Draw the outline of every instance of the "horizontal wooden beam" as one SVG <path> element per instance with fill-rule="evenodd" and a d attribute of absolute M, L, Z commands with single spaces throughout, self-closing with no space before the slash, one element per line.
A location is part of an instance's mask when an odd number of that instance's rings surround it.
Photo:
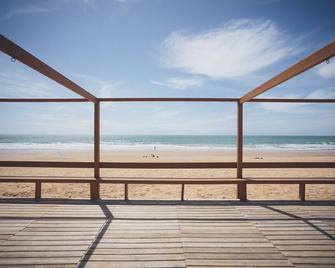
<path fill-rule="evenodd" d="M 264 103 L 268 102 L 275 103 L 335 103 L 335 99 L 286 99 L 262 98 L 256 98 L 248 101 L 249 102 L 259 102 Z"/>
<path fill-rule="evenodd" d="M 255 97 L 282 83 L 305 71 L 334 56 L 335 56 L 335 41 L 334 41 L 317 51 L 300 61 L 274 77 L 252 90 L 240 98 L 240 103 L 243 103 L 249 101 Z"/>
<path fill-rule="evenodd" d="M 101 102 L 238 102 L 238 99 L 229 98 L 96 98 Z M 0 102 L 87 102 L 90 100 L 78 98 L 52 98 L 48 99 L 44 98 L 0 98 Z"/>
<path fill-rule="evenodd" d="M 311 178 L 305 177 L 300 178 L 294 177 L 289 178 L 287 177 L 259 178 L 246 178 L 242 179 L 236 178 L 165 178 L 160 177 L 154 178 L 122 177 L 118 178 L 110 177 L 104 177 L 99 180 L 98 183 L 111 184 L 203 184 L 201 185 L 210 184 L 237 184 L 241 183 L 252 184 L 298 184 L 302 183 L 307 184 L 335 184 L 335 178 L 333 177 L 316 178 L 310 177 Z M 0 176 L 0 182 L 5 183 L 33 183 L 37 182 L 42 183 L 89 183 L 96 182 L 96 179 L 91 177 L 65 177 L 31 176 Z"/>
<path fill-rule="evenodd" d="M 230 99 L 222 98 L 224 99 L 212 98 L 205 98 L 207 99 L 201 98 L 140 98 L 142 99 L 134 98 L 96 98 L 101 102 L 238 102 L 238 99 Z M 90 102 L 89 100 L 81 98 L 0 98 L 0 102 L 15 102 L 21 103 L 30 102 L 35 102 L 39 103 L 48 102 L 52 103 L 53 102 L 57 103 L 58 102 L 62 103 L 63 102 Z M 335 103 L 335 99 L 287 99 L 265 98 L 256 98 L 247 102 L 255 102 L 260 103 L 258 102 L 289 103 Z"/>
<path fill-rule="evenodd" d="M 39 103 L 46 102 L 50 103 L 54 102 L 58 103 L 57 102 L 63 103 L 64 102 L 90 102 L 89 100 L 80 98 L 52 98 L 48 99 L 42 98 L 22 98 L 18 99 L 8 98 L 0 98 L 0 102 L 16 102 L 20 103 L 25 102 L 23 103 L 31 102 L 35 102 Z"/>
<path fill-rule="evenodd" d="M 110 168 L 121 169 L 125 168 L 140 169 L 179 169 L 193 169 L 216 168 L 236 168 L 236 163 L 232 162 L 160 162 L 153 163 L 137 162 L 100 162 L 100 168 Z M 48 162 L 44 161 L 0 161 L 0 166 L 11 167 L 35 167 L 50 168 L 48 167 L 57 168 L 94 168 L 94 162 L 60 162 L 52 161 Z"/>
<path fill-rule="evenodd" d="M 46 161 L 0 161 L 0 166 L 5 167 L 31 167 L 52 168 L 93 168 L 95 163 L 91 162 L 66 162 Z"/>
<path fill-rule="evenodd" d="M 0 182 L 7 183 L 13 183 L 17 182 L 26 183 L 32 183 L 36 182 L 45 183 L 89 183 L 94 182 L 97 180 L 95 178 L 83 177 L 77 177 L 79 178 L 71 177 L 46 177 L 48 176 L 43 177 L 35 176 L 37 177 L 27 176 L 0 176 Z"/>
<path fill-rule="evenodd" d="M 243 164 L 243 168 L 293 168 L 335 168 L 335 162 L 244 162 Z"/>
<path fill-rule="evenodd" d="M 306 184 L 335 184 L 335 179 L 334 177 L 314 178 L 310 178 L 306 177 L 302 178 L 298 178 L 292 177 L 293 178 L 281 177 L 276 177 L 274 178 L 246 178 L 246 184 L 299 184 L 303 183 Z"/>
<path fill-rule="evenodd" d="M 97 98 L 87 91 L 51 67 L 46 64 L 42 61 L 19 46 L 2 35 L 0 35 L 0 50 L 8 55 L 13 58 L 19 61 L 40 73 L 44 75 L 65 87 L 85 98 L 93 102 L 98 102 Z"/>
<path fill-rule="evenodd" d="M 209 169 L 232 168 L 236 168 L 237 166 L 236 162 L 153 162 L 149 163 L 145 162 L 100 162 L 100 168 L 110 168 L 121 169 L 125 168 L 130 169 Z M 94 168 L 94 162 L 77 162 L 35 161 L 0 161 L 0 167 L 21 167 L 64 168 Z M 243 162 L 243 168 L 335 168 L 335 162 Z"/>
<path fill-rule="evenodd" d="M 118 178 L 111 178 L 105 177 L 107 178 L 103 178 L 98 182 L 100 183 L 113 184 L 125 184 L 123 183 L 130 184 L 199 184 L 203 185 L 208 184 L 236 184 L 244 181 L 244 179 L 230 178 L 158 178 L 160 177 L 154 178 Z"/>
<path fill-rule="evenodd" d="M 237 98 L 99 98 L 99 101 L 104 102 L 236 102 L 240 100 Z"/>
<path fill-rule="evenodd" d="M 153 163 L 139 162 L 101 162 L 100 165 L 101 168 L 116 168 L 120 169 L 124 168 L 139 169 L 201 169 L 210 168 L 208 169 L 215 168 L 236 168 L 236 162 L 157 162 Z"/>

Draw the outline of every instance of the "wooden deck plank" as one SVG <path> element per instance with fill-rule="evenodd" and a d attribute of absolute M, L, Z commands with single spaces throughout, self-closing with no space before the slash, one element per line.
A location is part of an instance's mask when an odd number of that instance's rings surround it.
<path fill-rule="evenodd" d="M 1 268 L 14 268 L 12 267 L 19 268 L 25 268 L 29 267 L 40 268 L 76 268 L 76 265 L 74 264 L 41 264 L 37 264 L 26 266 L 28 265 L 20 265 L 16 264 L 15 266 L 11 265 L 1 265 Z"/>
<path fill-rule="evenodd" d="M 0 258 L 0 266 L 5 265 L 10 265 L 14 266 L 23 265 L 27 265 L 31 266 L 36 265 L 48 265 L 59 264 L 59 265 L 76 264 L 78 260 L 78 258 L 76 257 L 71 257 L 51 258 L 42 258 L 38 257 L 38 258 L 31 257 L 27 258 Z"/>
<path fill-rule="evenodd" d="M 282 259 L 286 260 L 286 257 L 281 254 L 275 253 L 247 253 L 249 252 L 241 253 L 226 253 L 222 252 L 218 253 L 200 253 L 196 252 L 198 253 L 185 253 L 185 258 L 188 259 L 203 259 L 212 260 L 210 259 L 217 260 L 256 260 L 260 259 L 267 260 L 282 260 Z"/>
<path fill-rule="evenodd" d="M 178 268 L 182 268 L 186 267 L 184 261 L 146 261 L 118 262 L 112 262 L 104 261 L 106 262 L 98 261 L 89 261 L 87 262 L 83 262 L 83 267 L 88 268 L 144 268 L 142 267 L 151 268 L 172 268 L 170 267 Z"/>
<path fill-rule="evenodd" d="M 187 260 L 186 262 L 187 266 L 189 265 L 193 266 L 204 265 L 211 265 L 209 266 L 215 265 L 223 267 L 228 266 L 232 266 L 251 267 L 274 267 L 272 266 L 281 267 L 294 267 L 289 261 L 285 260 L 261 260 L 263 259 L 257 260 L 211 260 L 201 259 L 203 260 L 197 259 Z"/>
<path fill-rule="evenodd" d="M 184 254 L 182 253 L 177 253 L 155 254 L 132 254 L 134 253 L 120 255 L 116 254 L 110 255 L 112 254 L 95 254 L 94 252 L 94 254 L 86 256 L 82 259 L 85 261 L 102 261 L 117 262 L 130 261 L 128 262 L 135 261 L 144 261 L 148 262 L 155 261 L 184 261 Z"/>
<path fill-rule="evenodd" d="M 10 203 L 0 204 L 0 266 L 31 267 L 77 267 L 112 267 L 209 267 L 335 267 L 335 242 L 332 238 L 335 234 L 335 223 L 329 218 L 335 218 L 335 205 L 277 205 L 273 206 L 241 203 L 222 205 L 201 204 L 193 205 L 177 204 L 169 205 L 151 204 L 147 205 L 86 203 L 82 204 L 50 204 L 36 203 L 18 204 Z"/>

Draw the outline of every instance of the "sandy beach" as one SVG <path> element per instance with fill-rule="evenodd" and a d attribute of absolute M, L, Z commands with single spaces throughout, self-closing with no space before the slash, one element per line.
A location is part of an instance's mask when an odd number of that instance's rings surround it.
<path fill-rule="evenodd" d="M 110 161 L 129 162 L 216 162 L 221 161 L 231 162 L 236 160 L 236 154 L 234 150 L 216 150 L 194 149 L 183 150 L 179 149 L 158 149 L 152 149 L 148 150 L 140 149 L 133 150 L 127 149 L 110 150 L 101 152 L 101 161 L 106 162 Z M 124 169 L 101 169 L 102 177 L 172 177 L 235 177 L 236 169 L 217 169 L 147 170 L 138 169 L 134 170 Z M 335 151 L 315 151 L 259 150 L 244 150 L 244 161 L 261 162 L 281 162 L 308 161 L 330 162 L 335 161 Z M 89 150 L 0 150 L 0 160 L 71 161 L 93 161 L 93 152 Z M 335 177 L 335 169 L 244 169 L 244 177 Z M 129 199 L 180 199 L 180 185 L 129 185 Z M 282 199 L 293 200 L 298 199 L 298 185 L 253 185 L 248 187 L 248 199 Z M 93 176 L 93 169 L 28 168 L 0 168 L 0 176 L 24 175 L 39 176 Z M 236 185 L 194 186 L 188 185 L 186 189 L 186 199 L 236 199 Z M 42 197 L 47 198 L 89 198 L 89 186 L 85 184 L 43 184 Z M 34 184 L 25 183 L 1 183 L 0 197 L 34 197 Z M 307 199 L 335 199 L 335 185 L 307 185 L 306 194 Z M 107 199 L 123 199 L 123 185 L 101 185 L 101 197 Z"/>

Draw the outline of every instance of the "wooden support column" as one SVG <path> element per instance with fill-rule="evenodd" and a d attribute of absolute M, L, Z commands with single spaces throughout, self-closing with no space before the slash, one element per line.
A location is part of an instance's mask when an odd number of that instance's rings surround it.
<path fill-rule="evenodd" d="M 242 183 L 238 183 L 237 187 L 238 189 L 237 198 L 241 200 L 239 201 L 246 201 L 247 199 L 247 186 L 246 182 L 240 182 Z"/>
<path fill-rule="evenodd" d="M 124 199 L 127 200 L 128 200 L 128 185 L 126 182 L 124 185 Z"/>
<path fill-rule="evenodd" d="M 91 200 L 95 200 L 100 198 L 100 103 L 99 101 L 95 103 L 94 104 L 94 176 L 96 180 L 96 182 L 91 184 Z"/>
<path fill-rule="evenodd" d="M 243 104 L 241 103 L 237 103 L 237 178 L 243 179 Z M 246 187 L 247 187 L 245 182 L 241 182 L 243 183 L 238 183 L 237 188 L 237 198 L 241 200 L 242 201 L 246 201 L 247 199 L 247 191 Z"/>
<path fill-rule="evenodd" d="M 299 197 L 301 201 L 305 201 L 305 183 L 300 183 L 299 186 Z"/>
<path fill-rule="evenodd" d="M 185 186 L 183 183 L 181 186 L 181 201 L 184 201 L 185 187 Z"/>
<path fill-rule="evenodd" d="M 97 181 L 94 181 L 90 182 L 90 199 L 93 200 L 97 200 L 98 198 L 98 185 Z"/>
<path fill-rule="evenodd" d="M 35 184 L 35 199 L 37 200 L 41 199 L 41 181 L 36 181 Z"/>

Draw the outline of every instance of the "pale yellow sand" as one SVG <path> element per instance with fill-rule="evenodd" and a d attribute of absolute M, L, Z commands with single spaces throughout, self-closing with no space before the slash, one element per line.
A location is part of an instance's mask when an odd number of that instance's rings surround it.
<path fill-rule="evenodd" d="M 156 150 L 127 150 L 101 151 L 101 161 L 152 162 L 184 162 L 188 161 L 201 162 L 235 161 L 236 157 L 234 150 L 163 150 L 159 148 Z M 93 152 L 85 150 L 0 150 L 0 160 L 23 160 L 58 161 L 93 161 Z M 101 169 L 101 176 L 172 177 L 235 177 L 236 169 L 213 169 L 205 170 L 201 169 L 177 170 L 151 170 Z M 275 151 L 256 151 L 246 150 L 244 156 L 245 161 L 261 162 L 278 161 L 292 162 L 297 161 L 306 161 L 335 162 L 335 152 Z M 244 177 L 335 177 L 335 169 L 250 169 L 244 171 Z M 180 199 L 180 185 L 131 185 L 129 189 L 129 199 Z M 298 199 L 298 185 L 255 185 L 248 187 L 248 199 Z M 93 176 L 93 169 L 28 168 L 0 168 L 0 176 L 8 175 L 77 176 Z M 186 186 L 186 199 L 236 199 L 236 186 L 229 185 L 202 186 Z M 87 184 L 43 184 L 42 197 L 49 198 L 89 198 L 89 188 Z M 34 197 L 34 184 L 2 183 L 0 187 L 0 197 Z M 335 185 L 311 185 L 307 188 L 306 199 L 335 199 Z M 123 199 L 123 185 L 101 185 L 101 197 Z M 154 154 L 160 158 L 152 158 L 150 154 Z"/>

